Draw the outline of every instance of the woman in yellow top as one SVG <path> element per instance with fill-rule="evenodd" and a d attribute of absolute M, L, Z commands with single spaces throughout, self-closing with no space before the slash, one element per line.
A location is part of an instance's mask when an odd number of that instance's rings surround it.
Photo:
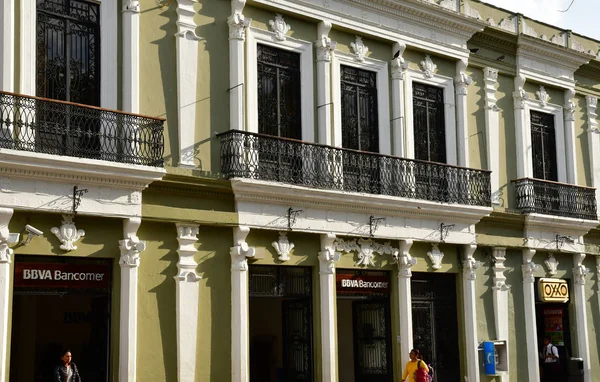
<path fill-rule="evenodd" d="M 428 373 L 429 371 L 427 364 L 422 360 L 421 355 L 418 349 L 412 349 L 410 353 L 410 361 L 407 362 L 405 370 L 402 378 L 402 382 L 415 382 L 415 374 L 419 367 L 423 369 Z"/>

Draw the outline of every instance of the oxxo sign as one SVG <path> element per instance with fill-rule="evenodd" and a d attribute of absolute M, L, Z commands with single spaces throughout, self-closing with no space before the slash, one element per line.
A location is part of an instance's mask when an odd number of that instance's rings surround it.
<path fill-rule="evenodd" d="M 337 294 L 375 294 L 373 293 L 382 294 L 380 293 L 388 294 L 390 289 L 389 281 L 389 277 L 385 275 L 368 275 L 346 274 L 336 274 Z"/>
<path fill-rule="evenodd" d="M 569 293 L 567 281 L 562 279 L 543 278 L 539 280 L 538 289 L 541 301 L 546 302 L 567 302 L 569 298 Z"/>
<path fill-rule="evenodd" d="M 46 287 L 67 288 L 71 287 L 76 288 L 110 288 L 110 268 L 108 264 L 81 264 L 59 263 L 23 263 L 19 262 L 15 264 L 15 287 Z"/>

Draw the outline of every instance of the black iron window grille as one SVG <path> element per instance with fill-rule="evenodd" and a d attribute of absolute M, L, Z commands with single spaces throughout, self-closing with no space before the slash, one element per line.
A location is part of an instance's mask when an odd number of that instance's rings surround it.
<path fill-rule="evenodd" d="M 279 182 L 323 189 L 334 189 L 355 192 L 360 192 L 467 205 L 490 206 L 490 171 L 478 170 L 425 161 L 415 160 L 328 146 L 253 133 L 231 130 L 218 135 L 221 141 L 221 172 L 228 178 L 246 178 Z M 274 172 L 261 166 L 261 150 L 278 151 L 280 147 L 285 147 L 288 153 L 295 155 L 290 162 L 294 167 L 285 172 Z M 351 161 L 358 167 L 358 174 L 374 174 L 369 182 L 345 182 L 345 164 Z M 425 176 L 438 187 L 434 187 L 416 180 Z M 370 187 L 376 182 L 378 188 Z"/>
<path fill-rule="evenodd" d="M 413 82 L 413 119 L 414 141 L 414 153 L 416 159 L 433 162 L 446 163 L 446 148 L 443 88 L 437 87 L 415 82 Z"/>
<path fill-rule="evenodd" d="M 253 265 L 249 267 L 249 293 L 250 297 L 292 297 L 296 298 L 305 297 L 310 297 L 312 294 L 312 274 L 311 268 L 305 267 L 288 267 L 260 265 Z"/>
<path fill-rule="evenodd" d="M 553 181 L 557 181 L 557 169 L 556 144 L 554 118 L 553 114 L 549 114 L 531 110 L 530 115 L 531 128 L 532 150 L 533 174 L 534 178 L 539 179 Z"/>
<path fill-rule="evenodd" d="M 591 188 L 535 179 L 524 178 L 512 181 L 515 185 L 515 194 L 516 208 L 523 213 L 535 213 L 565 217 L 590 220 L 597 220 L 597 211 L 595 189 Z"/>
<path fill-rule="evenodd" d="M 342 139 L 342 147 L 360 151 L 377 153 L 379 149 L 377 90 L 376 84 L 377 76 L 375 72 L 369 71 L 347 66 L 341 66 L 340 80 L 341 86 Z M 379 178 L 379 164 L 375 157 L 360 155 L 348 155 L 343 158 L 343 170 L 344 176 L 343 180 L 345 188 L 359 188 L 365 192 L 373 192 L 377 193 L 380 187 Z"/>
<path fill-rule="evenodd" d="M 105 160 L 115 162 L 162 167 L 164 150 L 164 119 L 108 110 L 74 103 L 26 96 L 0 91 L 0 148 L 4 148 L 75 157 Z M 63 139 L 56 137 L 67 137 L 68 143 Z"/>

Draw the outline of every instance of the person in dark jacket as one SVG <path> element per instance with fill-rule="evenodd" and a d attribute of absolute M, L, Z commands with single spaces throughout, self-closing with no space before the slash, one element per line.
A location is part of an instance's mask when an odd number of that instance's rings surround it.
<path fill-rule="evenodd" d="M 72 355 L 70 350 L 66 350 L 62 352 L 61 361 L 56 367 L 54 373 L 53 382 L 81 382 L 81 378 L 75 363 L 72 362 Z"/>

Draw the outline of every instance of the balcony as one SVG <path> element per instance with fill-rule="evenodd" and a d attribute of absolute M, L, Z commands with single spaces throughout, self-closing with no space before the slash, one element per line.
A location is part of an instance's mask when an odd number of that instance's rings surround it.
<path fill-rule="evenodd" d="M 221 142 L 221 171 L 228 179 L 241 178 L 277 182 L 313 188 L 392 196 L 443 203 L 476 206 L 491 207 L 490 171 L 464 168 L 443 164 L 413 160 L 310 143 L 247 132 L 232 130 L 218 135 Z"/>
<path fill-rule="evenodd" d="M 92 159 L 128 164 L 163 167 L 164 139 L 163 135 L 164 119 L 108 110 L 96 107 L 5 92 L 0 92 L 0 148 L 72 157 Z"/>
<path fill-rule="evenodd" d="M 533 213 L 586 220 L 597 220 L 597 215 L 595 189 L 591 188 L 548 181 L 536 179 L 525 178 L 512 181 L 515 185 L 515 190 L 516 208 L 523 213 L 529 214 Z"/>

